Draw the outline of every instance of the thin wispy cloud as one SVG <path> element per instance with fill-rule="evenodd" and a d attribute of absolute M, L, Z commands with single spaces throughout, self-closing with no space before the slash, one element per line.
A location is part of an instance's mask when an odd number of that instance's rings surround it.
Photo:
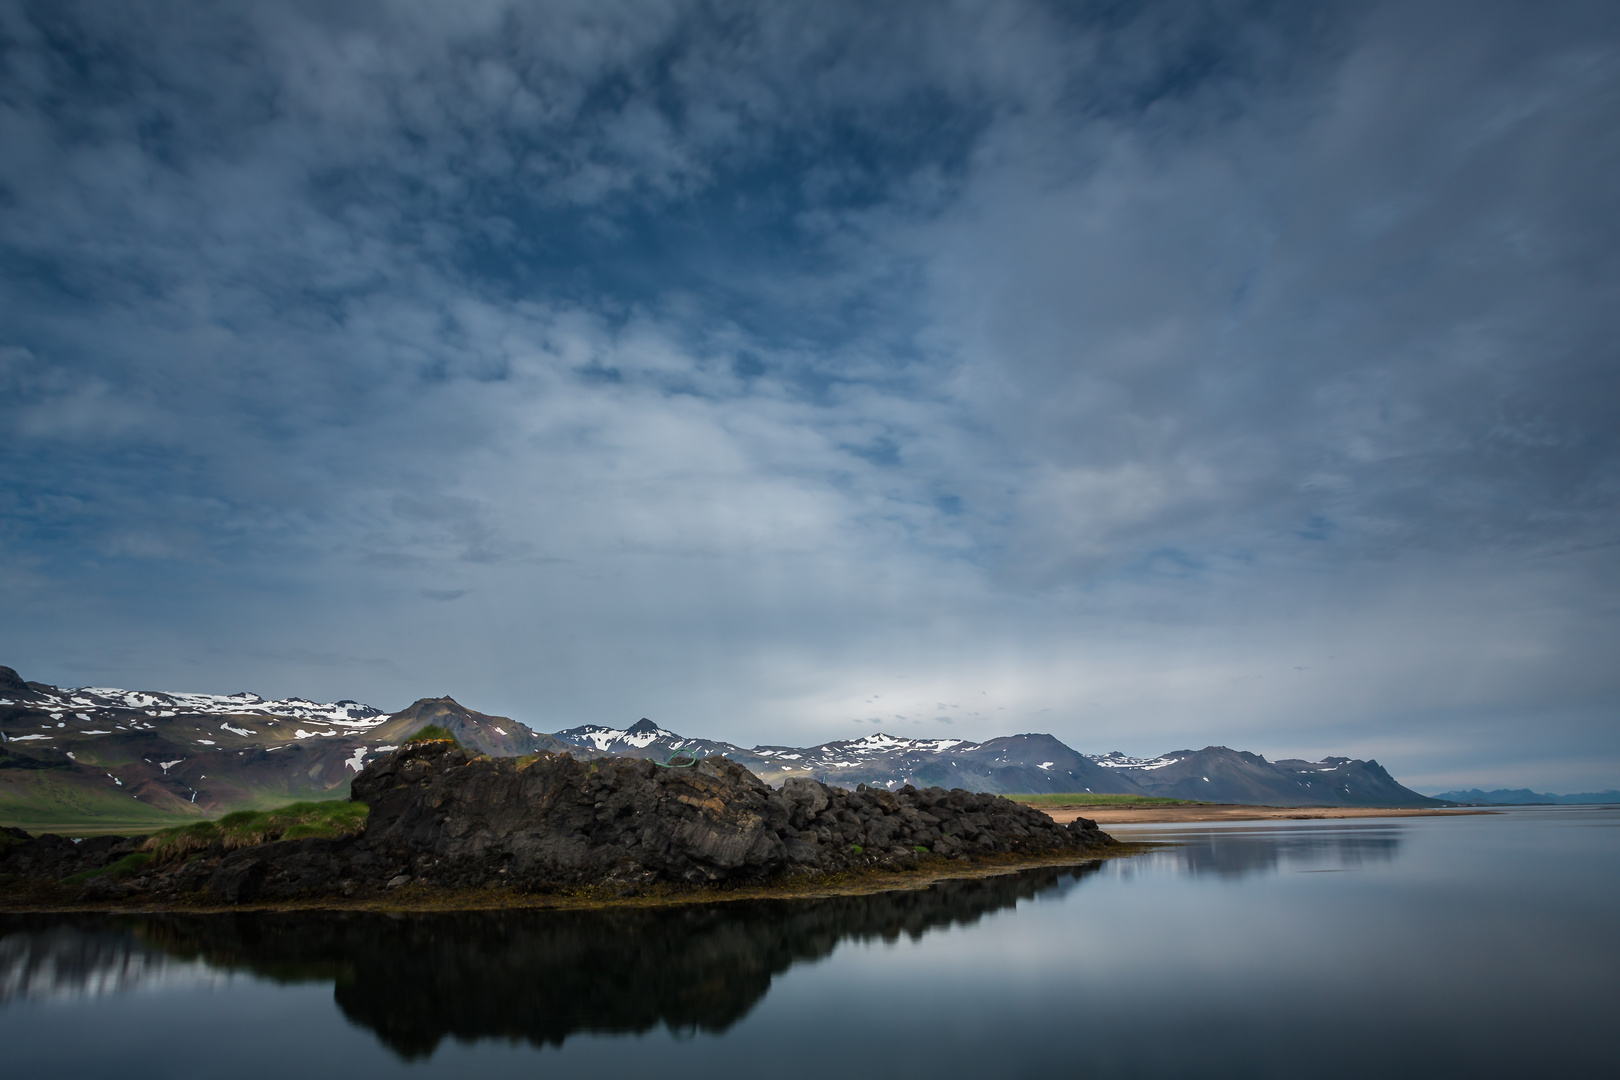
<path fill-rule="evenodd" d="M 747 742 L 843 738 L 861 722 L 928 730 L 947 701 L 953 736 L 1047 729 L 1083 749 L 1152 752 L 1217 740 L 1276 754 L 1372 753 L 1412 782 L 1612 786 L 1620 756 L 1612 659 L 1620 533 L 1615 315 L 1620 18 L 1604 3 L 1319 5 L 783 4 L 139 5 L 4 3 L 0 15 L 0 564 L 5 663 L 50 681 L 362 698 L 389 709 L 443 691 L 544 728 L 653 715 L 666 727 Z"/>

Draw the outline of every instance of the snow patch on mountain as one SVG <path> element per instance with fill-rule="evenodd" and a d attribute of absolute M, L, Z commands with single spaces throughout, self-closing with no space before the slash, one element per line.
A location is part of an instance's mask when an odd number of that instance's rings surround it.
<path fill-rule="evenodd" d="M 643 727 L 639 724 L 629 729 L 616 729 L 595 725 L 586 725 L 557 735 L 581 744 L 588 744 L 600 752 L 607 753 L 625 747 L 644 749 L 653 743 L 662 740 L 668 740 L 671 749 L 680 749 L 689 741 L 674 733 L 654 726 Z"/>
<path fill-rule="evenodd" d="M 185 692 L 146 692 L 107 687 L 84 687 L 70 690 L 41 691 L 29 702 L 0 702 L 4 704 L 29 704 L 46 711 L 72 712 L 82 722 L 107 721 L 112 711 L 143 713 L 150 717 L 162 719 L 194 715 L 253 715 L 322 722 L 357 730 L 373 727 L 387 720 L 389 715 L 371 706 L 347 699 L 329 703 L 319 703 L 296 697 L 271 700 L 249 692 L 226 695 Z"/>
<path fill-rule="evenodd" d="M 756 757 L 798 762 L 806 769 L 854 768 L 880 758 L 917 754 L 940 755 L 950 752 L 968 753 L 978 750 L 982 745 L 959 739 L 914 739 L 878 733 L 853 740 L 842 740 L 807 748 L 760 746 L 749 752 Z"/>
<path fill-rule="evenodd" d="M 1182 759 L 1174 757 L 1133 758 L 1116 751 L 1105 755 L 1087 755 L 1098 766 L 1113 769 L 1131 769 L 1149 771 L 1163 768 L 1174 764 Z"/>

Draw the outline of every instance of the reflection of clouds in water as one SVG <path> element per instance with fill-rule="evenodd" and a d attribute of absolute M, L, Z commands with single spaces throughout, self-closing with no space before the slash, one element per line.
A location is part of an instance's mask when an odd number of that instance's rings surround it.
<path fill-rule="evenodd" d="M 1401 824 L 1381 823 L 1319 827 L 1197 828 L 1120 832 L 1121 839 L 1145 840 L 1176 845 L 1140 858 L 1153 869 L 1169 868 L 1177 871 L 1233 877 L 1270 872 L 1317 872 L 1329 870 L 1354 870 L 1369 864 L 1391 863 L 1404 839 Z M 1134 868 L 1121 863 L 1121 869 L 1129 873 Z"/>
<path fill-rule="evenodd" d="M 438 916 L 320 915 L 153 916 L 136 918 L 24 916 L 0 917 L 0 1008 L 16 1002 L 95 997 L 134 990 L 210 987 L 238 978 L 334 983 L 336 1006 L 405 1058 L 431 1054 L 443 1038 L 473 1039 L 517 1033 L 532 1043 L 557 1045 L 578 1032 L 642 1032 L 661 1025 L 675 1031 L 724 1031 L 744 1016 L 768 993 L 774 977 L 795 964 L 818 962 L 842 943 L 920 937 L 941 927 L 973 925 L 984 916 L 1030 900 L 1061 901 L 1099 867 L 1095 865 L 949 883 L 924 890 L 813 901 L 708 905 L 676 909 L 597 912 L 512 912 Z M 1392 861 L 1403 839 L 1399 823 L 1357 823 L 1330 827 L 1176 828 L 1121 832 L 1122 837 L 1176 845 L 1136 858 L 1102 864 L 1123 877 L 1151 873 L 1237 877 L 1263 873 L 1343 870 Z"/>
<path fill-rule="evenodd" d="M 216 986 L 232 979 L 231 973 L 198 960 L 173 957 L 138 940 L 131 932 L 115 930 L 90 930 L 64 925 L 37 932 L 12 933 L 0 930 L 0 1007 L 17 1002 L 91 998 L 132 991 Z"/>
<path fill-rule="evenodd" d="M 281 914 L 116 918 L 34 916 L 0 919 L 0 985 L 19 988 L 11 998 L 92 996 L 119 990 L 252 976 L 334 984 L 334 1003 L 350 1021 L 374 1032 L 392 1051 L 407 1059 L 431 1055 L 446 1036 L 465 1041 L 497 1037 L 556 1045 L 579 1033 L 641 1033 L 661 1025 L 674 1032 L 723 1032 L 749 1013 L 769 990 L 775 977 L 796 964 L 820 962 L 844 942 L 914 940 L 940 928 L 972 925 L 985 916 L 1035 898 L 1060 898 L 1098 868 L 1095 863 L 867 896 L 589 912 L 507 911 L 437 915 Z"/>

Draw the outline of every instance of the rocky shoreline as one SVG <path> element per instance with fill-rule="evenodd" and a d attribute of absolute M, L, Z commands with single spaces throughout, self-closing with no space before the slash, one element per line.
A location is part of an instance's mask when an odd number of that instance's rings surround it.
<path fill-rule="evenodd" d="M 350 836 L 277 840 L 239 848 L 153 854 L 145 837 L 103 837 L 81 842 L 5 829 L 0 846 L 0 907 L 50 905 L 235 906 L 317 901 L 383 902 L 408 895 L 415 902 L 477 891 L 521 898 L 581 890 L 631 898 L 643 892 L 708 891 L 797 883 L 855 872 L 902 871 L 949 860 L 966 871 L 974 863 L 1103 856 L 1116 842 L 1087 818 L 1061 826 L 1039 811 L 997 796 L 941 788 L 849 791 L 800 778 L 773 790 L 740 765 L 719 757 L 672 769 L 641 759 L 615 758 L 580 761 L 565 753 L 500 759 L 473 754 L 446 740 L 415 743 L 368 765 L 354 781 L 352 798 L 371 807 L 362 831 Z"/>

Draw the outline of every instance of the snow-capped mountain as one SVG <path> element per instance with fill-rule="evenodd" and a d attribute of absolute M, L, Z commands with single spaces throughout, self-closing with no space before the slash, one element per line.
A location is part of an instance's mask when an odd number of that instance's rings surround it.
<path fill-rule="evenodd" d="M 1332 756 L 1317 762 L 1290 759 L 1268 762 L 1264 756 L 1212 745 L 1199 751 L 1179 750 L 1152 758 L 1132 758 L 1116 752 L 1095 758 L 1095 763 L 1149 795 L 1216 802 L 1270 805 L 1369 805 L 1376 806 L 1431 805 L 1436 802 L 1398 784 L 1379 763 Z"/>
<path fill-rule="evenodd" d="M 797 775 L 847 787 L 860 783 L 895 788 L 903 785 L 957 787 L 1000 793 L 1108 793 L 1180 798 L 1211 802 L 1277 805 L 1433 805 L 1433 801 L 1398 784 L 1377 762 L 1331 757 L 1318 762 L 1291 760 L 1268 762 L 1263 756 L 1216 746 L 1137 759 L 1118 752 L 1100 755 L 1081 754 L 1049 734 L 1020 734 L 978 742 L 956 739 L 910 739 L 882 733 L 805 748 L 766 745 L 728 754 L 773 784 Z"/>
<path fill-rule="evenodd" d="M 53 687 L 22 693 L 13 692 L 15 701 L 0 690 L 0 707 L 25 703 L 58 714 L 57 718 L 87 723 L 132 721 L 142 716 L 151 719 L 197 716 L 269 717 L 304 720 L 359 730 L 381 723 L 388 715 L 375 708 L 348 699 L 330 703 L 319 703 L 300 698 L 268 700 L 249 692 L 226 695 L 178 692 L 152 692 L 92 687 L 65 690 Z"/>
<path fill-rule="evenodd" d="M 1144 773 L 1163 768 L 1176 763 L 1179 759 L 1174 757 L 1164 756 L 1149 758 L 1140 758 L 1130 757 L 1120 752 L 1116 751 L 1103 755 L 1088 755 L 1100 767 L 1111 769 L 1134 770 L 1140 773 Z"/>
<path fill-rule="evenodd" d="M 848 786 L 864 783 L 894 788 L 904 785 L 958 787 L 979 791 L 1037 793 L 1090 791 L 1140 793 L 1134 784 L 1097 767 L 1093 761 L 1047 734 L 1025 734 L 1001 737 L 981 743 L 958 739 L 912 739 L 880 733 L 853 740 L 841 740 L 807 748 L 760 746 L 749 752 L 756 761 L 744 762 L 772 783 L 794 776 L 808 776 L 821 781 Z"/>
<path fill-rule="evenodd" d="M 448 699 L 425 699 L 394 715 L 351 700 L 323 704 L 296 698 L 269 700 L 254 694 L 217 695 L 96 688 L 65 689 L 24 681 L 10 668 L 0 667 L 0 803 L 36 808 L 38 814 L 81 820 L 102 815 L 129 815 L 131 800 L 147 808 L 139 813 L 220 812 L 245 804 L 340 796 L 363 766 L 431 722 L 447 727 L 468 747 L 498 756 L 561 748 L 559 743 L 509 719 L 473 712 Z"/>
<path fill-rule="evenodd" d="M 938 786 L 1001 793 L 1109 793 L 1276 805 L 1433 805 L 1433 801 L 1399 785 L 1377 762 L 1334 757 L 1315 762 L 1277 760 L 1216 746 L 1143 758 L 1079 753 L 1049 734 L 1020 734 L 977 742 L 953 738 L 913 739 L 881 733 L 805 747 L 764 744 L 747 749 L 730 743 L 681 735 L 644 718 L 624 729 L 590 724 L 544 735 L 513 719 L 477 713 L 448 698 L 425 698 L 394 714 L 350 700 L 322 704 L 298 698 L 271 700 L 250 693 L 221 695 L 94 688 L 65 689 L 24 681 L 12 669 L 0 669 L 0 804 L 65 807 L 69 816 L 127 813 L 132 798 L 155 812 L 221 811 L 249 803 L 339 796 L 368 761 L 392 750 L 428 723 L 448 728 L 469 749 L 499 757 L 561 750 L 583 757 L 621 755 L 667 762 L 679 755 L 725 755 L 774 785 L 797 776 L 843 786 Z"/>
<path fill-rule="evenodd" d="M 724 755 L 742 764 L 773 785 L 799 775 L 850 788 L 861 783 L 897 788 L 905 784 L 969 788 L 978 791 L 1012 792 L 1097 791 L 1138 791 L 1132 783 L 1099 769 L 1089 760 L 1048 735 L 1016 735 L 980 743 L 958 739 L 910 739 L 881 733 L 809 747 L 762 745 L 748 749 L 730 743 L 679 735 L 645 718 L 625 730 L 590 724 L 555 733 L 555 738 L 580 752 L 668 760 L 673 754 Z"/>
<path fill-rule="evenodd" d="M 583 725 L 554 733 L 551 737 L 572 750 L 582 751 L 590 755 L 612 755 L 666 761 L 677 752 L 699 756 L 722 755 L 742 762 L 750 752 L 730 743 L 682 736 L 662 728 L 647 718 L 642 719 L 624 730 L 597 725 Z"/>

